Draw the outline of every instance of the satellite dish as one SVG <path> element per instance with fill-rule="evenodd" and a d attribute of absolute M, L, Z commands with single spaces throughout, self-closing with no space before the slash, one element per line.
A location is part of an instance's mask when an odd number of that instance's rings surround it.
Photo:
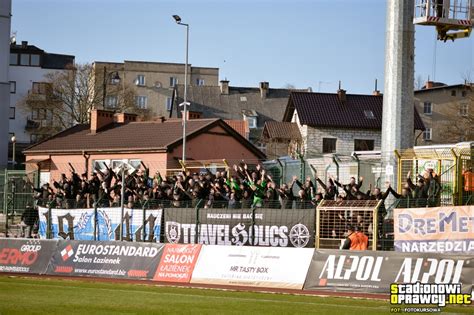
<path fill-rule="evenodd" d="M 162 86 L 161 82 L 157 81 L 154 83 L 154 87 L 157 88 L 161 88 Z"/>

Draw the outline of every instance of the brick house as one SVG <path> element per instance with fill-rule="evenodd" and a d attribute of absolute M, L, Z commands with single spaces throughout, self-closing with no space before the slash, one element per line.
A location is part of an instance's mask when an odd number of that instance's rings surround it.
<path fill-rule="evenodd" d="M 377 92 L 372 95 L 366 95 L 346 94 L 345 90 L 340 90 L 336 93 L 325 93 L 291 92 L 283 121 L 296 123 L 299 128 L 302 140 L 302 153 L 307 158 L 317 157 L 327 153 L 337 153 L 341 155 L 350 155 L 355 151 L 366 151 L 381 150 L 381 139 L 383 96 Z M 413 136 L 418 136 L 424 129 L 423 123 L 415 107 L 415 128 Z"/>
<path fill-rule="evenodd" d="M 170 169 L 176 169 L 181 168 L 179 161 L 182 155 L 182 121 L 176 119 L 138 122 L 136 115 L 100 110 L 92 110 L 90 125 L 81 124 L 68 129 L 30 147 L 24 151 L 27 171 L 39 171 L 41 182 L 51 182 L 59 179 L 62 173 L 68 173 L 70 168 L 69 163 L 75 168 L 76 172 L 90 174 L 95 168 L 104 169 L 106 165 L 115 169 L 123 163 L 127 163 L 131 168 L 138 168 L 141 162 L 148 166 L 152 175 L 159 170 L 163 175 Z M 227 159 L 231 163 L 242 160 L 253 161 L 265 159 L 265 155 L 239 133 L 222 120 L 215 118 L 188 120 L 187 125 L 186 156 L 188 161 L 217 160 Z"/>

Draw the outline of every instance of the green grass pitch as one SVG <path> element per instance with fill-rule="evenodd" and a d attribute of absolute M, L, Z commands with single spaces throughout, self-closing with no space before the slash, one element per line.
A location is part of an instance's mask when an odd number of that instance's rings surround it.
<path fill-rule="evenodd" d="M 42 278 L 30 278 L 22 276 L 0 276 L 0 314 L 85 314 L 89 315 L 96 314 L 332 314 L 390 314 L 390 306 L 389 301 L 329 297 L 247 292 L 206 289 L 186 288 L 145 284 L 137 284 L 102 282 L 78 279 L 74 280 Z M 472 313 L 474 309 L 470 307 L 446 307 L 442 312 L 457 313 Z"/>

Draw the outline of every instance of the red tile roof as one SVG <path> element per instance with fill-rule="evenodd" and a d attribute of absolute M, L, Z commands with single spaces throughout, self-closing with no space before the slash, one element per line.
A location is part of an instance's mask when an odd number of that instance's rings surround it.
<path fill-rule="evenodd" d="M 287 108 L 284 117 L 283 121 L 291 121 L 295 108 L 297 111 L 299 120 L 302 125 L 307 125 L 315 127 L 350 128 L 369 129 L 382 129 L 383 96 L 347 94 L 345 103 L 339 100 L 338 94 L 332 93 L 291 92 Z M 415 107 L 414 120 L 415 129 L 422 130 L 426 129 Z M 364 112 L 372 112 L 374 118 L 368 118 Z"/>
<path fill-rule="evenodd" d="M 173 146 L 181 143 L 182 139 L 182 124 L 181 120 L 171 120 L 163 122 L 152 121 L 142 122 L 132 122 L 124 124 L 113 123 L 99 130 L 95 134 L 91 134 L 89 126 L 84 124 L 74 126 L 41 142 L 31 146 L 24 151 L 25 154 L 42 153 L 66 153 L 87 151 L 92 152 L 102 151 L 106 152 L 115 151 L 164 151 Z M 237 132 L 220 119 L 196 119 L 187 121 L 187 137 L 192 137 L 214 126 L 219 125 L 222 127 L 258 156 L 264 159 L 264 154 L 244 138 Z"/>
<path fill-rule="evenodd" d="M 245 138 L 248 139 L 249 137 L 249 131 L 250 133 L 249 127 L 247 121 L 243 120 L 224 120 L 227 124 L 235 130 L 241 135 Z"/>

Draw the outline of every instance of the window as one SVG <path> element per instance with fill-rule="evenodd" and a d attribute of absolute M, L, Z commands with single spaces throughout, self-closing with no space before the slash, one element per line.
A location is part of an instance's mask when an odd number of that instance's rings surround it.
<path fill-rule="evenodd" d="M 205 83 L 204 79 L 202 79 L 198 78 L 197 80 L 196 78 L 196 85 L 199 86 L 204 86 L 205 84 Z"/>
<path fill-rule="evenodd" d="M 337 139 L 335 138 L 323 138 L 323 153 L 331 153 L 336 152 L 336 145 Z"/>
<path fill-rule="evenodd" d="M 135 83 L 138 86 L 145 86 L 145 75 L 141 75 L 141 74 L 137 76 Z"/>
<path fill-rule="evenodd" d="M 106 97 L 105 107 L 106 106 L 108 108 L 116 108 L 118 104 L 118 100 L 117 96 L 113 95 L 110 95 Z"/>
<path fill-rule="evenodd" d="M 32 112 L 31 116 L 33 120 L 42 120 L 46 119 L 46 109 L 33 109 Z"/>
<path fill-rule="evenodd" d="M 15 119 L 15 107 L 10 107 L 9 115 L 9 119 Z"/>
<path fill-rule="evenodd" d="M 257 127 L 257 118 L 255 117 L 249 116 L 251 117 L 245 116 L 245 118 L 244 118 L 247 122 L 250 129 L 258 128 Z"/>
<path fill-rule="evenodd" d="M 46 110 L 46 111 L 45 115 L 46 114 L 45 118 L 47 121 L 48 125 L 52 125 L 53 119 L 53 110 L 49 109 L 51 110 Z"/>
<path fill-rule="evenodd" d="M 428 101 L 425 101 L 424 104 L 423 109 L 423 113 L 427 115 L 431 115 L 432 113 L 432 103 Z"/>
<path fill-rule="evenodd" d="M 105 160 L 95 160 L 92 162 L 94 171 L 96 169 L 101 171 L 105 171 L 108 167 L 112 168 L 115 172 L 119 172 L 122 165 L 125 164 L 129 172 L 133 172 L 135 170 L 139 169 L 141 164 L 141 160 L 137 159 L 122 159 L 112 160 L 109 159 Z"/>
<path fill-rule="evenodd" d="M 257 147 L 261 152 L 266 153 L 266 144 L 264 143 L 257 143 Z"/>
<path fill-rule="evenodd" d="M 364 114 L 366 118 L 371 119 L 375 119 L 375 117 L 372 111 L 370 110 L 364 110 Z"/>
<path fill-rule="evenodd" d="M 469 113 L 469 103 L 461 103 L 460 106 L 460 115 L 464 117 L 467 117 Z"/>
<path fill-rule="evenodd" d="M 10 92 L 11 94 L 15 94 L 16 92 L 16 81 L 10 81 Z"/>
<path fill-rule="evenodd" d="M 30 64 L 32 66 L 39 66 L 40 64 L 40 56 L 38 55 L 33 54 L 31 55 Z"/>
<path fill-rule="evenodd" d="M 38 82 L 33 82 L 32 85 L 32 93 L 35 94 L 46 94 L 46 88 L 47 84 L 46 83 Z"/>
<path fill-rule="evenodd" d="M 425 132 L 424 130 L 423 133 L 423 140 L 427 141 L 431 141 L 432 139 L 432 128 L 426 128 Z"/>
<path fill-rule="evenodd" d="M 167 111 L 171 111 L 172 103 L 172 99 L 171 97 L 167 97 L 166 102 L 166 109 Z"/>
<path fill-rule="evenodd" d="M 178 83 L 178 79 L 175 77 L 170 77 L 170 87 L 175 87 Z"/>
<path fill-rule="evenodd" d="M 24 65 L 29 66 L 30 64 L 30 55 L 28 54 L 21 54 L 20 57 L 20 65 Z"/>
<path fill-rule="evenodd" d="M 141 109 L 146 109 L 147 107 L 147 96 L 136 96 L 135 98 L 136 106 Z"/>
<path fill-rule="evenodd" d="M 456 96 L 456 90 L 451 90 L 451 96 Z"/>
<path fill-rule="evenodd" d="M 466 97 L 467 95 L 467 91 L 462 91 L 462 97 Z"/>
<path fill-rule="evenodd" d="M 10 65 L 18 65 L 18 54 L 16 53 L 10 53 Z"/>
<path fill-rule="evenodd" d="M 354 142 L 354 151 L 370 151 L 374 150 L 374 140 L 360 139 L 355 139 Z"/>

